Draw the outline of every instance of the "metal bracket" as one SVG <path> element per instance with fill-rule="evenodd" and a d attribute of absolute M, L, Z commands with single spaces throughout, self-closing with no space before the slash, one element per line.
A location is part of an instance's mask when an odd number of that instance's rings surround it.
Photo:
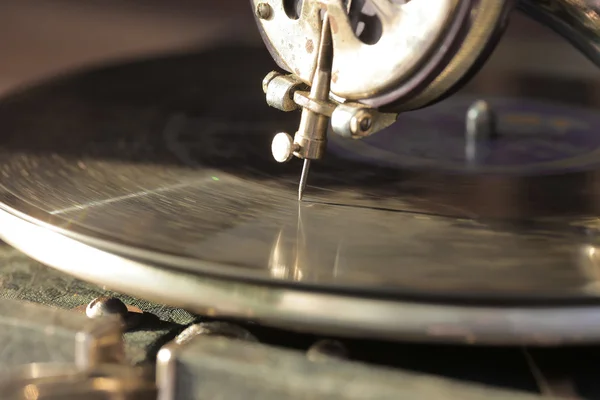
<path fill-rule="evenodd" d="M 300 108 L 309 110 L 317 114 L 331 118 L 331 123 L 334 133 L 346 138 L 361 139 L 371 135 L 391 125 L 396 121 L 398 114 L 392 113 L 383 113 L 375 109 L 357 102 L 339 102 L 330 98 L 326 101 L 321 101 L 310 98 L 310 94 L 307 90 L 308 86 L 294 75 L 284 75 L 274 71 L 268 74 L 263 81 L 263 90 L 266 95 L 267 104 L 284 112 L 294 111 Z M 283 159 L 288 160 L 287 155 Z"/>

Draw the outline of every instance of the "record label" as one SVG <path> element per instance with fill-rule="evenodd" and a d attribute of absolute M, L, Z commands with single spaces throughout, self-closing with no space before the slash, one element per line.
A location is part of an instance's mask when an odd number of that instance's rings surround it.
<path fill-rule="evenodd" d="M 487 100 L 496 115 L 496 138 L 480 141 L 477 148 L 478 156 L 476 172 L 480 172 L 533 175 L 585 170 L 596 168 L 600 162 L 600 114 L 594 111 L 534 100 L 497 98 Z M 473 165 L 467 161 L 465 132 L 466 128 L 465 116 L 469 107 L 476 99 L 471 97 L 455 97 L 450 100 L 428 108 L 400 115 L 396 124 L 363 140 L 347 140 L 332 134 L 330 138 L 330 151 L 341 157 L 364 162 L 401 168 L 435 168 L 459 173 L 473 171 Z"/>

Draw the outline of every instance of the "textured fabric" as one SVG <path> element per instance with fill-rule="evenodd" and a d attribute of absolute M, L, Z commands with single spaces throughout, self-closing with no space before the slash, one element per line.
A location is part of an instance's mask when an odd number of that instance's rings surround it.
<path fill-rule="evenodd" d="M 145 312 L 139 323 L 132 331 L 125 334 L 125 340 L 128 357 L 133 364 L 139 364 L 145 361 L 152 362 L 155 358 L 156 353 L 161 346 L 170 340 L 186 326 L 194 321 L 195 317 L 186 311 L 144 301 L 109 291 L 103 290 L 99 287 L 76 279 L 40 264 L 5 244 L 0 244 L 0 298 L 6 298 L 24 300 L 64 309 L 72 309 L 86 305 L 95 298 L 101 296 L 113 296 L 121 299 L 126 304 L 138 307 Z"/>

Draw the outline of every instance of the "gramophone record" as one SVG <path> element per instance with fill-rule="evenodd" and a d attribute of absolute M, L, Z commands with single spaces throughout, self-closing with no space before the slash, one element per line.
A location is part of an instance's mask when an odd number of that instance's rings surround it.
<path fill-rule="evenodd" d="M 270 158 L 270 140 L 275 132 L 294 129 L 298 115 L 281 113 L 264 105 L 259 83 L 272 64 L 267 54 L 259 49 L 233 47 L 97 69 L 58 79 L 19 92 L 0 101 L 0 164 L 3 210 L 14 216 L 98 249 L 162 271 L 275 288 L 400 301 L 473 302 L 482 305 L 595 304 L 598 299 L 600 270 L 596 216 L 599 210 L 598 140 L 587 135 L 600 123 L 588 103 L 577 106 L 544 101 L 545 83 L 535 99 L 523 100 L 518 92 L 484 94 L 500 114 L 500 140 L 489 145 L 489 158 L 476 167 L 462 168 L 455 135 L 462 135 L 453 121 L 479 94 L 474 87 L 430 109 L 419 111 L 378 137 L 359 143 L 332 138 L 326 159 L 314 164 L 304 202 L 298 204 L 295 191 L 301 163 L 279 164 Z M 136 279 L 119 279 L 100 269 L 89 270 L 82 259 L 79 276 L 156 298 L 175 299 L 180 288 L 146 280 L 143 292 Z M 536 129 L 525 119 L 525 143 L 510 135 L 519 115 L 535 113 L 541 122 Z M 451 143 L 446 159 L 433 157 L 435 137 L 446 124 Z M 6 224 L 0 235 L 32 254 L 45 243 L 17 243 Z M 414 154 L 406 154 L 405 141 L 415 137 L 415 125 L 432 141 L 420 138 Z M 528 162 L 523 147 L 533 143 L 539 151 Z M 553 131 L 545 138 L 549 126 L 563 129 L 562 136 Z M 372 158 L 377 151 L 386 151 L 386 157 Z"/>

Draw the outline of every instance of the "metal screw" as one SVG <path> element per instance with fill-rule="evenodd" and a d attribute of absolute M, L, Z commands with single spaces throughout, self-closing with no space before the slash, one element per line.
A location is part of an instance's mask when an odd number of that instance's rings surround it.
<path fill-rule="evenodd" d="M 271 147 L 273 157 L 277 162 L 282 163 L 289 161 L 293 157 L 293 153 L 298 150 L 299 146 L 295 144 L 292 137 L 288 133 L 282 132 L 276 135 L 273 139 Z"/>
<path fill-rule="evenodd" d="M 364 136 L 368 134 L 372 128 L 373 124 L 373 118 L 371 114 L 367 111 L 363 109 L 358 109 L 360 110 L 356 110 L 356 114 L 353 116 L 350 124 L 350 128 L 353 135 Z"/>
<path fill-rule="evenodd" d="M 272 9 L 270 5 L 266 3 L 262 2 L 257 5 L 256 12 L 257 17 L 261 19 L 266 20 L 270 19 L 272 15 Z"/>
<path fill-rule="evenodd" d="M 370 128 L 371 130 L 372 123 L 372 119 L 367 115 L 361 119 L 359 124 L 360 128 L 363 132 L 367 132 Z"/>
<path fill-rule="evenodd" d="M 119 299 L 112 297 L 100 297 L 91 301 L 88 305 L 86 309 L 86 315 L 90 318 L 97 318 L 105 316 L 113 316 L 118 315 L 124 322 L 128 314 L 128 310 L 126 305 Z"/>
<path fill-rule="evenodd" d="M 263 92 L 266 94 L 268 90 L 268 86 L 271 81 L 276 77 L 282 75 L 278 72 L 276 71 L 272 71 L 268 73 L 263 80 L 262 83 Z"/>

